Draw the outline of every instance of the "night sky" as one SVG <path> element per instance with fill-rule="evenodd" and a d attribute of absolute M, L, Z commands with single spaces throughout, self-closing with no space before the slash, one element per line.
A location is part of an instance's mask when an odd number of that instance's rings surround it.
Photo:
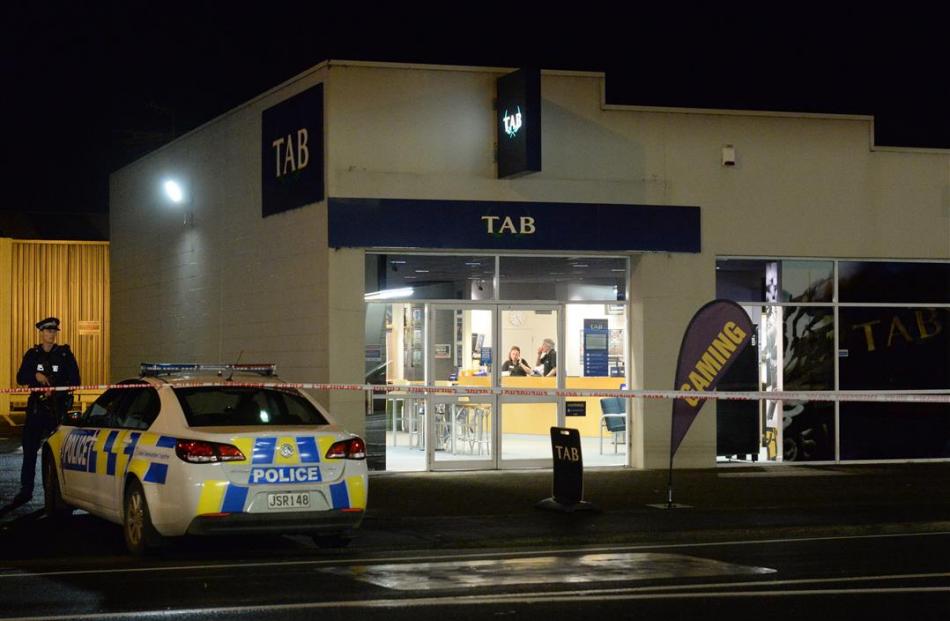
<path fill-rule="evenodd" d="M 406 4 L 378 11 L 366 3 L 353 10 L 330 10 L 324 4 L 267 2 L 251 12 L 236 2 L 10 2 L 0 8 L 0 65 L 3 81 L 5 194 L 0 209 L 39 212 L 107 212 L 108 173 L 327 58 L 338 59 L 607 71 L 607 96 L 610 103 L 864 114 L 875 114 L 878 145 L 950 148 L 950 44 L 943 18 L 900 7 L 903 13 L 876 16 L 862 6 L 862 15 L 834 14 L 796 4 L 791 15 L 757 14 L 684 3 L 664 12 L 628 2 L 626 12 L 578 4 L 567 14 L 550 4 L 481 4 L 468 10 L 440 4 L 423 11 Z M 584 7 L 600 13 L 583 16 Z"/>

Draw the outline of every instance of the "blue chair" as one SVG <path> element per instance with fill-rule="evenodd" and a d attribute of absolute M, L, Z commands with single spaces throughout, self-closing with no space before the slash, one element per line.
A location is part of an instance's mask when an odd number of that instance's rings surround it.
<path fill-rule="evenodd" d="M 626 399 L 615 397 L 600 399 L 602 412 L 600 430 L 600 453 L 603 454 L 603 448 L 604 430 L 613 434 L 613 441 L 616 455 L 618 448 L 618 444 L 624 444 L 626 437 Z"/>

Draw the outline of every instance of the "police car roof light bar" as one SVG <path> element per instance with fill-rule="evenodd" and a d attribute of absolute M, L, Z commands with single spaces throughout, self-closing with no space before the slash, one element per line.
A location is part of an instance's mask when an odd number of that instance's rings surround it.
<path fill-rule="evenodd" d="M 196 373 L 201 372 L 216 372 L 221 375 L 226 371 L 253 373 L 263 376 L 276 376 L 276 364 L 272 363 L 217 364 L 185 363 L 140 363 L 140 376 L 144 377 L 176 374 L 190 372 Z"/>

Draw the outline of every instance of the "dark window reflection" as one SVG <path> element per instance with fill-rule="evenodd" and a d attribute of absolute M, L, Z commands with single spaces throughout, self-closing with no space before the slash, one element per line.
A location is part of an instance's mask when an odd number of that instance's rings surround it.
<path fill-rule="evenodd" d="M 811 307 L 785 307 L 783 386 L 785 390 L 832 390 L 834 386 L 834 318 L 832 309 Z"/>
<path fill-rule="evenodd" d="M 893 303 L 950 303 L 950 263 L 840 261 L 839 266 L 839 298 L 840 302 Z"/>
<path fill-rule="evenodd" d="M 841 460 L 950 458 L 950 414 L 946 404 L 894 403 L 861 403 L 846 402 L 840 404 L 841 441 Z"/>
<path fill-rule="evenodd" d="M 781 261 L 781 268 L 780 285 L 782 293 L 782 301 L 789 302 L 832 302 L 834 289 L 833 282 L 833 261 Z"/>
<path fill-rule="evenodd" d="M 621 258 L 568 257 L 508 257 L 500 258 L 500 299 L 513 300 L 618 301 L 626 299 L 626 260 Z"/>
<path fill-rule="evenodd" d="M 738 301 L 766 301 L 766 265 L 771 262 L 765 260 L 749 259 L 718 259 L 716 266 L 716 298 Z"/>
<path fill-rule="evenodd" d="M 395 292 L 395 299 L 433 300 L 438 299 L 488 300 L 493 298 L 494 267 L 495 257 L 397 254 L 366 254 L 365 293 Z M 399 290 L 407 290 L 400 294 Z"/>
<path fill-rule="evenodd" d="M 830 402 L 783 401 L 783 461 L 828 461 L 835 459 L 834 404 Z"/>
<path fill-rule="evenodd" d="M 950 308 L 898 308 L 894 307 L 854 308 L 841 307 L 839 311 L 840 328 L 839 335 L 841 354 L 839 369 L 840 388 L 844 390 L 871 389 L 897 390 L 908 389 L 944 389 L 950 386 Z"/>
<path fill-rule="evenodd" d="M 744 259 L 718 259 L 716 267 L 717 298 L 739 301 L 789 302 L 833 302 L 833 261 Z"/>

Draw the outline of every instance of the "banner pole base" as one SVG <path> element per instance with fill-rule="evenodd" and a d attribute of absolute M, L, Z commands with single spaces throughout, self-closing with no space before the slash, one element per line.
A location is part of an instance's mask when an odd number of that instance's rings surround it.
<path fill-rule="evenodd" d="M 575 503 L 562 503 L 553 497 L 549 497 L 540 501 L 535 504 L 535 508 L 563 513 L 586 512 L 600 512 L 600 508 L 588 501 L 579 501 Z"/>

